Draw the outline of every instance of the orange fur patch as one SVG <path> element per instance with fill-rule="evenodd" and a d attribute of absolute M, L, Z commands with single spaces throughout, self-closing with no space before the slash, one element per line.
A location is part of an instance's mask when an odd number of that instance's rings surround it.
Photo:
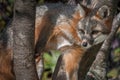
<path fill-rule="evenodd" d="M 84 53 L 84 50 L 81 48 L 77 46 L 75 46 L 70 48 L 67 50 L 67 51 L 64 55 L 63 60 L 65 64 L 65 69 L 68 73 L 68 74 L 72 76 L 73 74 L 74 76 L 74 72 L 78 70 L 79 65 L 79 61 L 80 61 Z"/>

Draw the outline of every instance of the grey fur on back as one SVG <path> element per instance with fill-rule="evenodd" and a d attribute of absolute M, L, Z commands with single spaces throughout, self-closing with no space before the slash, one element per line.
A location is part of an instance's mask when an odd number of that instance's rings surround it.
<path fill-rule="evenodd" d="M 53 21 L 54 23 L 55 21 L 56 19 L 57 20 L 60 15 L 63 15 L 67 18 L 72 18 L 72 17 L 71 13 L 72 15 L 76 10 L 76 5 L 71 5 L 60 3 L 52 3 L 54 4 L 50 3 L 48 3 L 46 4 L 41 6 L 37 6 L 36 11 L 36 18 L 42 17 L 44 15 L 48 13 L 52 14 L 51 15 L 50 17 Z M 53 20 L 54 18 L 55 20 Z"/>

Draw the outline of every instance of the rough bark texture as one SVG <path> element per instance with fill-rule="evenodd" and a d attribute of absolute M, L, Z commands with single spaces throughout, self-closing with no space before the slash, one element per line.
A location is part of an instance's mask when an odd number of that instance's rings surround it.
<path fill-rule="evenodd" d="M 16 80 L 37 80 L 38 78 L 37 79 L 37 74 L 35 65 L 34 54 L 34 32 L 35 16 L 35 4 L 36 4 L 35 0 L 16 0 L 15 3 L 14 9 L 13 26 L 14 26 L 13 33 L 14 42 L 13 45 L 13 50 L 14 56 L 13 54 L 14 60 L 13 59 L 14 67 L 14 71 L 16 78 Z"/>

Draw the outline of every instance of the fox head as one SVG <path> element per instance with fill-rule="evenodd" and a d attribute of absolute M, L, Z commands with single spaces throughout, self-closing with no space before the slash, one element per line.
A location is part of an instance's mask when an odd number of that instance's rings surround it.
<path fill-rule="evenodd" d="M 85 16 L 80 19 L 76 27 L 77 32 L 78 36 L 81 40 L 81 46 L 85 48 L 89 48 L 94 45 L 96 45 L 104 41 L 108 35 L 111 29 L 112 19 L 110 11 L 110 8 L 108 6 L 104 5 L 101 7 L 95 12 L 96 13 L 91 12 L 95 10 L 88 10 L 90 11 L 86 14 L 85 15 Z M 84 12 L 86 12 L 85 9 Z"/>

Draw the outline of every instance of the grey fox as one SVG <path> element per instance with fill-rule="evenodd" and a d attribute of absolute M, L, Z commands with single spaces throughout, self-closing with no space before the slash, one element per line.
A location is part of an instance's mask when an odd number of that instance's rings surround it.
<path fill-rule="evenodd" d="M 60 3 L 58 4 L 49 4 L 44 6 L 38 7 L 37 6 L 36 22 L 36 26 L 35 35 L 36 53 L 41 53 L 45 51 L 55 50 L 59 50 L 62 54 L 64 54 L 60 68 L 57 75 L 55 77 L 53 74 L 55 80 L 77 80 L 78 77 L 77 74 L 79 66 L 79 63 L 82 57 L 87 50 L 88 49 L 93 46 L 103 42 L 109 33 L 111 28 L 112 19 L 109 7 L 105 5 L 101 6 L 94 14 L 92 11 L 92 10 L 78 4 L 77 6 L 65 5 L 64 5 Z"/>

